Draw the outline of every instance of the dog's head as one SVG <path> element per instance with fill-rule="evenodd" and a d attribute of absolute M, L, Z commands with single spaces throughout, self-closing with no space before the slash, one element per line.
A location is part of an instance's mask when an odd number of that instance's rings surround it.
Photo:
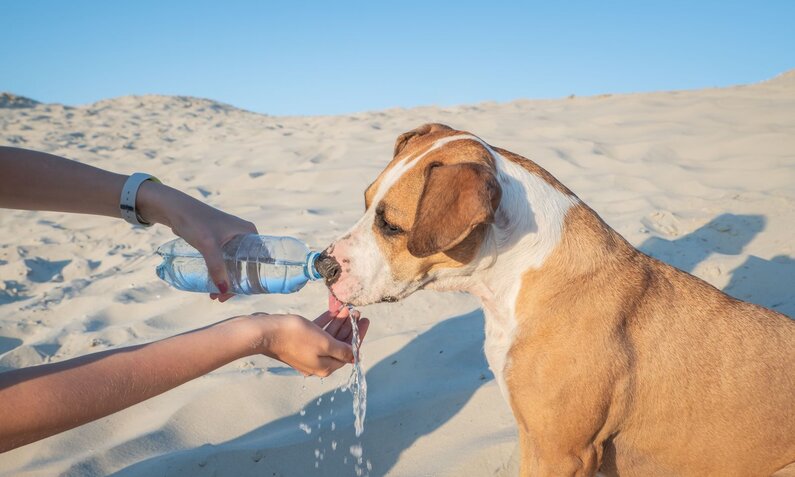
<path fill-rule="evenodd" d="M 332 292 L 341 302 L 360 305 L 401 299 L 437 279 L 466 273 L 466 267 L 478 257 L 501 198 L 501 189 L 496 177 L 494 159 L 485 143 L 471 135 L 440 124 L 427 124 L 399 136 L 395 143 L 393 160 L 365 192 L 365 214 L 350 231 L 330 245 L 325 253 L 340 266 L 325 278 Z"/>

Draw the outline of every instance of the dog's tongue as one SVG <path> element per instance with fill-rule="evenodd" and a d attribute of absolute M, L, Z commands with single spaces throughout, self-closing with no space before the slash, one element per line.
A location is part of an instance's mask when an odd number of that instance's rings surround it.
<path fill-rule="evenodd" d="M 331 313 L 335 314 L 340 311 L 344 304 L 340 301 L 331 293 L 329 293 L 328 304 L 328 308 Z"/>

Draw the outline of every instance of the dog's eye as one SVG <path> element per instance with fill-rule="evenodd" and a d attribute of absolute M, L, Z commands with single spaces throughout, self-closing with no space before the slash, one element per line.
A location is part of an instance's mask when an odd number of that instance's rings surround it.
<path fill-rule="evenodd" d="M 389 235 L 396 235 L 402 233 L 403 231 L 400 227 L 390 223 L 384 222 L 384 232 L 388 234 Z"/>
<path fill-rule="evenodd" d="M 376 225 L 383 234 L 387 236 L 392 236 L 400 234 L 404 232 L 402 228 L 386 221 L 383 209 L 380 208 L 376 210 Z"/>

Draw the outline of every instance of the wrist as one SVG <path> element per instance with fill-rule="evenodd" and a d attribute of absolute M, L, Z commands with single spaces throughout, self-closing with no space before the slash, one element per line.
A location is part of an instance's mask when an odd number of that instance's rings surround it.
<path fill-rule="evenodd" d="M 136 200 L 136 208 L 141 218 L 148 223 L 159 223 L 168 226 L 172 226 L 171 219 L 166 206 L 174 199 L 168 197 L 177 191 L 163 184 L 152 181 L 145 181 L 139 188 Z"/>
<path fill-rule="evenodd" d="M 259 354 L 267 354 L 275 331 L 272 321 L 266 316 L 237 316 L 214 325 L 220 335 L 219 339 L 223 340 L 237 359 Z"/>

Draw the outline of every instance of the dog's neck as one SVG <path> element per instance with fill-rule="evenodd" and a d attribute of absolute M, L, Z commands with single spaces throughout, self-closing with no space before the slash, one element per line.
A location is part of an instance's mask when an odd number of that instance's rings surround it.
<path fill-rule="evenodd" d="M 508 400 L 508 394 L 503 371 L 506 367 L 509 351 L 514 339 L 518 323 L 517 310 L 517 300 L 522 288 L 523 276 L 527 271 L 541 268 L 561 241 L 566 215 L 571 208 L 579 202 L 576 197 L 560 191 L 551 184 L 518 163 L 508 159 L 496 151 L 492 151 L 497 172 L 497 178 L 502 190 L 501 200 L 488 234 L 481 247 L 480 256 L 469 266 L 467 271 L 447 283 L 448 287 L 469 292 L 481 300 L 485 313 L 485 352 L 489 365 L 504 396 Z"/>
<path fill-rule="evenodd" d="M 505 397 L 508 397 L 503 371 L 508 363 L 508 356 L 519 325 L 529 318 L 519 313 L 528 313 L 527 302 L 541 289 L 552 289 L 566 285 L 578 276 L 592 274 L 604 263 L 609 262 L 617 249 L 632 250 L 630 246 L 589 208 L 545 172 L 537 173 L 537 166 L 492 150 L 495 162 L 497 178 L 502 190 L 501 201 L 477 259 L 464 268 L 436 282 L 429 288 L 466 291 L 481 299 L 485 313 L 486 340 L 485 351 L 488 362 Z M 517 311 L 520 294 L 525 306 Z M 543 304 L 536 303 L 536 311 L 542 311 Z"/>
<path fill-rule="evenodd" d="M 515 314 L 515 303 L 522 281 L 522 276 L 527 270 L 540 269 L 561 241 L 566 216 L 570 208 L 580 202 L 575 196 L 564 193 L 542 178 L 515 162 L 494 151 L 498 180 L 502 189 L 502 197 L 488 238 L 482 247 L 481 256 L 464 289 L 480 298 L 486 308 L 500 315 L 513 318 Z"/>

